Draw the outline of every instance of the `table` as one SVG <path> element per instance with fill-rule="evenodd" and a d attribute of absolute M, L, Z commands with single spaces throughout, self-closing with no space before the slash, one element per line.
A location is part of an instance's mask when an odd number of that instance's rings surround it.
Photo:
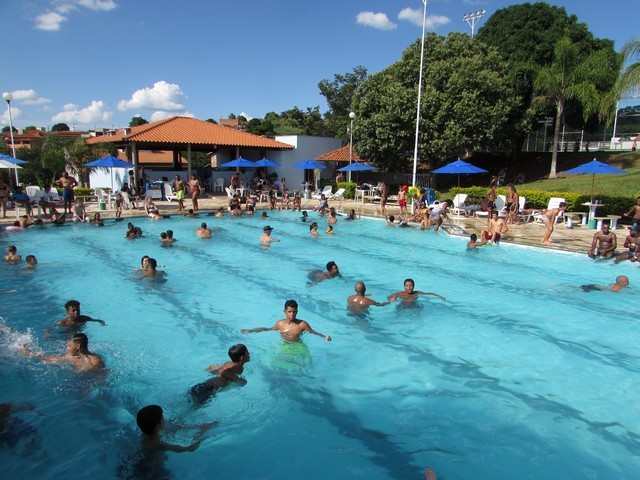
<path fill-rule="evenodd" d="M 588 221 L 595 221 L 597 207 L 600 207 L 606 205 L 601 203 L 596 203 L 586 202 L 581 205 L 589 207 L 589 210 Z M 587 220 L 585 216 L 583 219 L 583 225 L 587 225 Z"/>

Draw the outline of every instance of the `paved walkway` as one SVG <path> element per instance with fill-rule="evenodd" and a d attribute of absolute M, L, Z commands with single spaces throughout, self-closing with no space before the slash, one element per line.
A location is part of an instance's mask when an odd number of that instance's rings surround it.
<path fill-rule="evenodd" d="M 520 244 L 552 249 L 586 253 L 590 246 L 595 230 L 574 223 L 574 228 L 570 229 L 563 223 L 557 224 L 551 239 L 553 244 L 549 246 L 542 246 L 540 242 L 546 230 L 544 224 L 531 222 L 526 224 L 516 225 L 510 225 L 507 234 L 503 236 L 502 242 Z M 445 225 L 444 229 L 452 235 L 463 235 L 467 236 L 472 233 L 480 234 L 486 225 L 486 219 L 462 218 L 451 216 L 452 220 L 451 225 Z M 349 212 L 353 208 L 362 216 L 381 218 L 380 208 L 378 204 L 366 203 L 357 203 L 351 200 L 330 201 L 330 205 L 336 207 L 339 213 Z M 226 209 L 228 200 L 226 196 L 221 194 L 214 195 L 210 193 L 204 198 L 200 198 L 199 203 L 201 212 L 215 210 L 221 207 Z M 177 202 L 155 201 L 162 214 L 179 214 Z M 87 203 L 87 210 L 91 216 L 98 210 L 104 219 L 113 218 L 115 214 L 114 210 L 99 210 L 97 203 Z M 627 227 L 621 226 L 615 231 L 620 246 L 628 233 Z M 123 211 L 123 217 L 134 217 L 145 216 L 143 209 Z M 318 204 L 318 200 L 302 199 L 302 209 L 311 210 Z M 8 211 L 6 219 L 0 218 L 0 225 L 10 225 L 16 218 L 13 211 Z M 399 207 L 393 204 L 388 206 L 387 210 L 389 214 L 399 215 Z M 266 203 L 260 203 L 256 206 L 258 210 L 266 209 Z M 186 207 L 191 209 L 191 200 L 185 200 Z"/>

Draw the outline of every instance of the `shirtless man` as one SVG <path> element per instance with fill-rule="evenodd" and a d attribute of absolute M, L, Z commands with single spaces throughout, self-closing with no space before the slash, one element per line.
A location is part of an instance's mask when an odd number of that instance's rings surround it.
<path fill-rule="evenodd" d="M 48 338 L 53 330 L 58 327 L 64 327 L 75 333 L 81 329 L 87 322 L 96 322 L 101 324 L 101 326 L 106 326 L 106 323 L 102 320 L 94 319 L 88 316 L 80 314 L 80 302 L 76 300 L 70 300 L 64 304 L 67 316 L 53 325 L 45 332 L 44 337 Z"/>
<path fill-rule="evenodd" d="M 638 261 L 637 240 L 639 230 L 634 228 L 630 230 L 629 234 L 626 238 L 623 245 L 627 250 L 619 254 L 614 261 L 615 264 L 625 260 L 629 260 L 633 262 Z"/>
<path fill-rule="evenodd" d="M 478 246 L 482 246 L 486 244 L 487 240 L 483 234 L 482 238 L 480 242 L 477 242 L 478 238 L 476 234 L 471 234 L 470 236 L 470 240 L 467 244 L 467 249 L 476 251 Z"/>
<path fill-rule="evenodd" d="M 320 270 L 314 270 L 309 273 L 307 277 L 308 279 L 308 287 L 319 283 L 324 280 L 333 278 L 338 277 L 342 277 L 338 265 L 333 261 L 331 261 L 326 264 L 327 273 Z"/>
<path fill-rule="evenodd" d="M 61 186 L 64 203 L 64 213 L 73 214 L 72 210 L 74 198 L 74 187 L 78 185 L 78 183 L 75 178 L 69 176 L 68 172 L 64 171 L 61 178 L 56 182 Z"/>
<path fill-rule="evenodd" d="M 326 341 L 331 341 L 331 337 L 314 331 L 306 321 L 297 319 L 298 305 L 295 300 L 287 300 L 284 305 L 284 310 L 285 318 L 276 322 L 273 327 L 260 327 L 252 329 L 242 329 L 241 333 L 245 334 L 276 330 L 280 331 L 282 338 L 289 341 L 299 341 L 302 334 L 306 332 L 325 338 Z"/>
<path fill-rule="evenodd" d="M 583 285 L 579 288 L 586 292 L 597 290 L 602 291 L 609 291 L 618 292 L 629 285 L 629 280 L 627 276 L 623 275 L 616 276 L 616 282 L 608 286 L 592 285 L 594 284 Z"/>
<path fill-rule="evenodd" d="M 631 229 L 632 228 L 633 229 L 640 225 L 640 196 L 638 197 L 637 198 L 637 204 L 635 205 L 627 212 L 623 215 L 628 217 L 632 216 L 633 222 Z"/>
<path fill-rule="evenodd" d="M 164 278 L 167 274 L 163 271 L 157 271 L 157 260 L 153 258 L 148 258 L 148 270 L 143 271 L 139 279 L 143 279 L 156 280 Z"/>
<path fill-rule="evenodd" d="M 248 382 L 243 378 L 239 376 L 243 373 L 244 368 L 244 364 L 250 361 L 250 354 L 246 346 L 242 344 L 237 344 L 229 348 L 228 353 L 231 361 L 220 365 L 212 365 L 204 369 L 216 376 L 191 388 L 190 393 L 192 400 L 199 406 L 203 404 L 219 390 L 227 386 L 233 382 L 243 386 Z"/>
<path fill-rule="evenodd" d="M 17 249 L 14 245 L 10 245 L 7 250 L 7 254 L 4 256 L 4 260 L 10 262 L 18 262 L 22 260 L 22 256 L 17 254 Z"/>
<path fill-rule="evenodd" d="M 386 183 L 381 181 L 380 186 L 380 206 L 382 214 L 385 215 L 386 213 L 386 204 L 388 196 L 388 187 Z"/>
<path fill-rule="evenodd" d="M 415 284 L 413 279 L 406 279 L 404 282 L 404 291 L 399 291 L 392 294 L 388 297 L 388 301 L 391 302 L 396 301 L 399 296 L 403 303 L 409 303 L 414 302 L 419 295 L 430 295 L 435 296 L 444 301 L 447 299 L 435 293 L 418 291 L 414 290 Z"/>
<path fill-rule="evenodd" d="M 176 175 L 174 182 L 174 188 L 177 200 L 178 200 L 179 211 L 185 211 L 184 201 L 184 197 L 186 186 L 184 182 L 179 175 Z"/>
<path fill-rule="evenodd" d="M 86 335 L 82 333 L 75 333 L 67 345 L 67 354 L 63 355 L 46 355 L 29 350 L 24 346 L 20 351 L 24 356 L 35 357 L 47 363 L 57 364 L 66 363 L 71 363 L 75 370 L 81 372 L 86 372 L 99 370 L 103 370 L 105 367 L 104 363 L 99 355 L 93 353 L 88 350 L 88 339 Z"/>
<path fill-rule="evenodd" d="M 274 229 L 268 225 L 262 228 L 264 233 L 263 233 L 260 238 L 260 243 L 267 245 L 273 242 L 278 242 L 281 241 L 273 237 L 271 237 L 271 233 Z"/>
<path fill-rule="evenodd" d="M 353 295 L 349 296 L 347 300 L 348 310 L 356 313 L 360 313 L 366 311 L 369 306 L 384 306 L 389 304 L 389 301 L 382 303 L 378 302 L 366 297 L 366 287 L 363 281 L 358 281 L 355 285 L 354 289 L 356 293 Z"/>
<path fill-rule="evenodd" d="M 211 238 L 212 234 L 212 230 L 208 228 L 206 223 L 202 221 L 200 228 L 196 229 L 195 232 L 198 237 L 203 238 Z"/>
<path fill-rule="evenodd" d="M 407 185 L 403 185 L 399 191 L 398 196 L 398 204 L 400 208 L 400 212 L 401 218 L 404 214 L 406 217 L 407 211 L 407 191 L 408 189 Z"/>
<path fill-rule="evenodd" d="M 600 256 L 606 259 L 611 259 L 615 254 L 615 250 L 617 246 L 617 236 L 609 230 L 610 227 L 608 222 L 603 222 L 602 227 L 602 231 L 599 231 L 594 234 L 591 248 L 588 252 L 588 256 L 593 259 Z"/>
<path fill-rule="evenodd" d="M 549 245 L 551 244 L 550 238 L 552 233 L 554 229 L 554 225 L 557 217 L 560 212 L 565 212 L 567 208 L 566 202 L 561 202 L 558 208 L 551 209 L 544 212 L 542 218 L 547 230 L 542 240 L 542 244 Z"/>
<path fill-rule="evenodd" d="M 490 215 L 488 225 L 488 230 L 484 230 L 481 234 L 482 238 L 486 241 L 491 241 L 492 243 L 496 243 L 500 241 L 501 235 L 507 232 L 508 228 L 504 220 L 505 219 L 500 218 L 497 211 L 493 210 Z"/>

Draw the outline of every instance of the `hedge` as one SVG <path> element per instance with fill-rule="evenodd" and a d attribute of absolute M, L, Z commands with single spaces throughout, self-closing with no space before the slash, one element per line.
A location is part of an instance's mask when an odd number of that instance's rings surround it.
<path fill-rule="evenodd" d="M 570 192 L 553 192 L 534 190 L 518 190 L 518 195 L 526 197 L 526 204 L 528 208 L 533 208 L 542 209 L 547 208 L 550 197 L 558 197 L 565 198 L 568 211 L 588 211 L 588 207 L 581 205 L 590 201 L 592 196 Z M 598 208 L 597 212 L 598 216 L 615 215 L 621 215 L 630 209 L 632 205 L 636 203 L 633 198 L 610 195 L 600 195 L 596 198 L 601 201 L 604 205 Z M 463 188 L 455 187 L 450 189 L 450 195 L 453 196 L 459 193 L 466 193 L 468 196 L 466 203 L 478 203 L 482 197 L 487 195 L 488 191 L 487 187 L 479 187 L 474 187 Z M 497 187 L 496 192 L 500 195 L 505 195 L 509 192 L 507 187 Z"/>

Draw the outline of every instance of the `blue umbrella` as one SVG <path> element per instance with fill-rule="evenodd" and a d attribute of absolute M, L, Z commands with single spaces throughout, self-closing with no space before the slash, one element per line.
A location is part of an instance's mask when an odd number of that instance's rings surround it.
<path fill-rule="evenodd" d="M 353 171 L 370 171 L 374 169 L 374 167 L 357 161 L 339 169 L 337 170 L 340 171 L 344 172 Z"/>
<path fill-rule="evenodd" d="M 111 173 L 111 187 L 113 192 L 113 168 L 130 168 L 134 167 L 134 165 L 118 158 L 110 155 L 109 155 L 85 164 L 83 166 L 96 168 L 98 167 L 105 168 L 109 168 Z"/>
<path fill-rule="evenodd" d="M 310 159 L 307 159 L 293 165 L 294 168 L 302 169 L 306 170 L 317 169 L 322 169 L 326 168 L 326 166 L 314 160 Z"/>
<path fill-rule="evenodd" d="M 92 167 L 115 168 L 132 168 L 134 165 L 118 158 L 113 156 L 109 155 L 85 164 L 83 166 Z"/>
<path fill-rule="evenodd" d="M 256 163 L 241 157 L 236 159 L 217 166 L 223 168 L 247 168 L 256 167 Z"/>
<path fill-rule="evenodd" d="M 268 158 L 263 158 L 253 163 L 255 166 L 262 167 L 276 167 L 281 166 L 280 164 L 270 160 L 266 159 Z"/>
<path fill-rule="evenodd" d="M 437 174 L 458 174 L 458 187 L 460 184 L 460 174 L 472 174 L 485 173 L 488 171 L 481 168 L 475 166 L 471 164 L 458 159 L 458 160 L 432 171 L 432 173 Z"/>
<path fill-rule="evenodd" d="M 624 170 L 593 159 L 592 161 L 586 163 L 564 172 L 566 174 L 592 174 L 592 189 L 591 200 L 593 203 L 594 190 L 595 174 L 626 174 L 630 173 Z"/>
<path fill-rule="evenodd" d="M 0 153 L 0 159 L 5 160 L 9 162 L 17 165 L 30 163 L 29 162 L 3 154 Z"/>

